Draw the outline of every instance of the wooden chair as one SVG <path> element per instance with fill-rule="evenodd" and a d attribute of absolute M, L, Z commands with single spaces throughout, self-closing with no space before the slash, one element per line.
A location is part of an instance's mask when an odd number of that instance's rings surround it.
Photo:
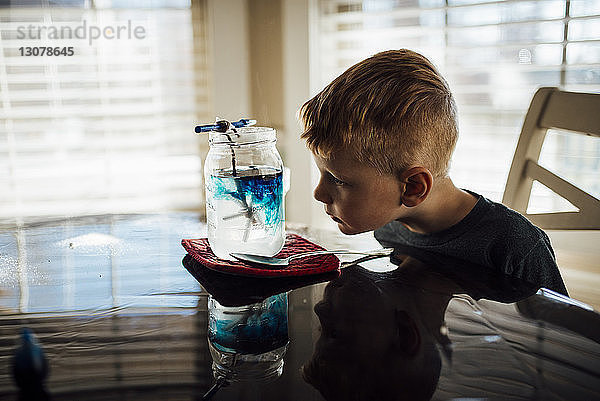
<path fill-rule="evenodd" d="M 556 129 L 565 130 L 573 133 L 600 137 L 600 94 L 578 93 L 562 91 L 557 88 L 547 87 L 539 89 L 535 94 L 525 118 L 507 181 L 502 202 L 525 216 L 535 224 L 544 229 L 570 229 L 593 230 L 600 229 L 600 201 L 591 195 L 539 165 L 538 162 L 542 146 L 548 129 Z M 565 212 L 534 214 L 527 214 L 526 212 L 534 179 L 539 182 L 567 200 L 580 210 L 577 212 Z"/>

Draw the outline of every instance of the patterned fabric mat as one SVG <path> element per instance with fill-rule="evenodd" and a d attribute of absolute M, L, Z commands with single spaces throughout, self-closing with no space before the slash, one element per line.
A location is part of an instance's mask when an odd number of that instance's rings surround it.
<path fill-rule="evenodd" d="M 314 275 L 334 271 L 339 271 L 341 261 L 334 255 L 319 255 L 292 260 L 287 267 L 263 267 L 240 261 L 230 261 L 217 258 L 212 251 L 206 237 L 198 239 L 182 239 L 182 245 L 190 255 L 198 262 L 212 270 L 237 275 L 259 277 L 288 277 Z M 275 256 L 282 258 L 301 253 L 326 249 L 296 234 L 287 234 L 283 249 Z"/>

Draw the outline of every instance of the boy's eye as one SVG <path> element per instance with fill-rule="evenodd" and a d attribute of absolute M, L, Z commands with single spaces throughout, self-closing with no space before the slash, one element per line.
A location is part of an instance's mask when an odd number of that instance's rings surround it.
<path fill-rule="evenodd" d="M 334 184 L 339 186 L 343 185 L 347 185 L 346 184 L 345 182 L 340 180 L 333 176 L 334 175 L 329 174 L 330 179 Z"/>
<path fill-rule="evenodd" d="M 342 181 L 334 177 L 333 176 L 333 180 L 336 185 L 343 185 L 346 184 Z"/>

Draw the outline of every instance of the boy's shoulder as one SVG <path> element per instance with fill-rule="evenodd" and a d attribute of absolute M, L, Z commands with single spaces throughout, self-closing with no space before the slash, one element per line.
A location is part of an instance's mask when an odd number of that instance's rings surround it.
<path fill-rule="evenodd" d="M 542 241 L 549 241 L 548 237 L 544 231 L 535 225 L 524 216 L 518 212 L 500 203 L 492 201 L 480 195 L 475 195 L 479 197 L 478 204 L 481 208 L 480 217 L 473 222 L 472 230 L 482 233 L 488 233 L 493 237 L 510 242 L 515 241 L 522 243 L 528 243 Z"/>
<path fill-rule="evenodd" d="M 524 246 L 528 248 L 541 240 L 549 245 L 549 240 L 545 232 L 533 224 L 524 216 L 500 203 L 492 201 L 476 193 L 467 191 L 479 199 L 472 210 L 459 222 L 451 227 L 436 233 L 428 234 L 420 234 L 412 232 L 401 223 L 397 221 L 389 223 L 375 231 L 375 237 L 382 240 L 395 238 L 413 245 L 434 246 L 458 246 L 462 242 L 477 243 L 490 245 L 515 244 L 519 248 Z"/>
<path fill-rule="evenodd" d="M 518 212 L 502 204 L 481 197 L 481 201 L 485 202 L 487 211 L 474 223 L 469 238 L 482 238 L 487 248 L 488 257 L 496 264 L 504 265 L 504 269 L 509 271 L 524 263 L 533 263 L 532 259 L 540 261 L 544 260 L 548 263 L 555 264 L 555 257 L 549 237 L 543 230 L 536 226 L 524 216 Z"/>

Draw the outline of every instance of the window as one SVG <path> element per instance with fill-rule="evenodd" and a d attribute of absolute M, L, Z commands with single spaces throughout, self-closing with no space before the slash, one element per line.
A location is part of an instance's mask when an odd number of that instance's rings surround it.
<path fill-rule="evenodd" d="M 370 0 L 345 2 L 332 0 L 320 0 L 317 27 L 319 33 L 316 54 L 320 68 L 315 80 L 320 88 L 351 65 L 379 51 L 396 48 L 408 48 L 421 52 L 435 63 L 449 82 L 459 107 L 460 139 L 452 162 L 451 175 L 458 186 L 474 190 L 496 201 L 500 202 L 525 113 L 536 89 L 542 86 L 556 86 L 568 90 L 594 92 L 600 91 L 600 0 L 499 1 L 451 0 Z M 551 169 L 595 196 L 600 198 L 600 141 L 596 138 L 576 137 L 567 139 L 559 134 L 549 136 L 540 160 Z M 530 206 L 537 211 L 562 210 L 569 207 L 550 191 L 535 186 Z"/>
<path fill-rule="evenodd" d="M 51 215 L 71 215 L 199 208 L 202 204 L 201 158 L 202 142 L 193 133 L 194 123 L 213 119 L 209 96 L 205 12 L 199 1 L 191 8 L 189 1 L 173 0 L 132 3 L 144 8 L 129 8 L 132 2 L 103 0 L 94 2 L 84 1 L 41 2 L 46 6 L 0 8 L 0 211 L 0 218 Z M 22 56 L 27 47 L 73 48 L 73 55 Z"/>

